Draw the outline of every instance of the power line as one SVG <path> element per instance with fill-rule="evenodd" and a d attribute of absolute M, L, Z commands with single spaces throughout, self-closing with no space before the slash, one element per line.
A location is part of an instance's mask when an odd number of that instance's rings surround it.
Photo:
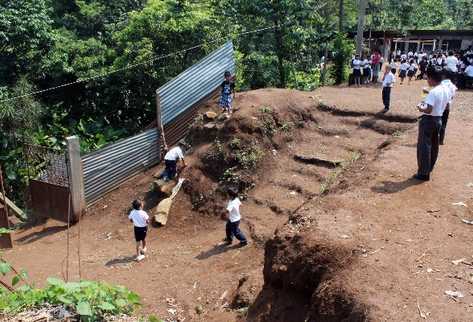
<path fill-rule="evenodd" d="M 136 67 L 149 64 L 153 62 L 157 61 L 173 56 L 197 49 L 209 44 L 215 43 L 225 39 L 224 37 L 220 37 L 210 41 L 203 43 L 178 51 L 167 54 L 160 56 L 156 56 L 144 62 L 137 63 L 113 70 L 97 75 L 85 78 L 79 79 L 75 81 L 63 84 L 45 89 L 32 92 L 16 96 L 0 101 L 0 104 L 3 103 L 23 98 L 37 95 L 52 91 L 63 88 L 97 79 L 106 77 L 116 73 L 136 68 Z M 244 32 L 243 32 L 236 35 L 235 37 L 240 37 L 244 35 L 252 34 L 274 29 L 278 27 L 275 26 L 272 26 Z"/>

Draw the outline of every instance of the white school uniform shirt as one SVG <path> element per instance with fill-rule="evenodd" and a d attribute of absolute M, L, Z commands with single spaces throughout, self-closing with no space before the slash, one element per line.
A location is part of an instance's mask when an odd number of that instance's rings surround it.
<path fill-rule="evenodd" d="M 175 147 L 173 148 L 167 152 L 164 159 L 168 161 L 172 161 L 183 160 L 184 158 L 184 156 L 181 148 L 179 147 Z"/>
<path fill-rule="evenodd" d="M 148 214 L 145 211 L 141 210 L 135 210 L 135 209 L 131 211 L 128 217 L 129 219 L 133 221 L 134 226 L 137 227 L 142 228 L 147 226 L 147 221 L 149 218 Z"/>
<path fill-rule="evenodd" d="M 442 81 L 441 84 L 446 87 L 447 90 L 449 95 L 449 103 L 451 108 L 451 106 L 452 102 L 458 88 L 452 83 L 450 79 L 446 79 Z"/>
<path fill-rule="evenodd" d="M 441 58 L 437 58 L 436 61 L 435 61 L 438 66 L 442 66 L 444 62 L 444 60 L 441 56 Z"/>
<path fill-rule="evenodd" d="M 240 211 L 241 202 L 239 198 L 236 198 L 228 202 L 227 208 L 226 208 L 229 213 L 229 221 L 233 223 L 238 221 L 241 220 L 241 216 Z"/>
<path fill-rule="evenodd" d="M 416 71 L 417 69 L 417 65 L 415 63 L 411 63 L 413 64 L 410 64 L 409 69 L 411 71 Z"/>
<path fill-rule="evenodd" d="M 383 82 L 383 87 L 393 87 L 393 85 L 395 82 L 395 77 L 393 73 L 391 72 L 390 72 L 384 77 Z"/>
<path fill-rule="evenodd" d="M 407 71 L 409 69 L 410 65 L 407 63 L 403 63 L 402 65 L 401 63 L 400 70 Z"/>
<path fill-rule="evenodd" d="M 448 70 L 455 73 L 458 71 L 457 66 L 459 62 L 457 58 L 454 56 L 450 56 L 446 58 L 446 62 L 447 68 Z"/>
<path fill-rule="evenodd" d="M 471 77 L 473 77 L 473 65 L 468 65 L 470 66 L 467 66 L 464 72 L 466 76 Z"/>
<path fill-rule="evenodd" d="M 359 70 L 360 68 L 361 70 L 361 66 L 362 62 L 361 61 L 357 59 L 353 59 L 352 61 L 353 69 Z"/>
<path fill-rule="evenodd" d="M 449 103 L 449 92 L 444 85 L 440 84 L 431 90 L 423 102 L 431 106 L 432 106 L 432 110 L 431 114 L 424 113 L 424 115 L 438 116 L 442 116 L 447 104 Z"/>
<path fill-rule="evenodd" d="M 362 63 L 364 69 L 369 68 L 370 68 L 371 65 L 369 60 L 368 59 L 364 59 Z"/>

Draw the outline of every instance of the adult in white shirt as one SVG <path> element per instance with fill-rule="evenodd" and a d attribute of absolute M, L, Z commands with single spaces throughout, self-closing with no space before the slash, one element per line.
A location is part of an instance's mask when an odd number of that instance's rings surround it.
<path fill-rule="evenodd" d="M 166 181 L 171 180 L 175 178 L 177 173 L 177 164 L 179 160 L 182 164 L 182 168 L 186 167 L 186 162 L 185 162 L 183 150 L 186 146 L 185 141 L 181 140 L 176 147 L 171 148 L 165 155 L 164 159 L 165 163 L 165 170 L 160 174 L 159 179 L 163 179 Z"/>
<path fill-rule="evenodd" d="M 361 84 L 361 68 L 362 62 L 359 55 L 356 55 L 351 64 L 352 66 L 355 85 L 359 87 Z"/>
<path fill-rule="evenodd" d="M 452 51 L 450 51 L 447 58 L 446 59 L 446 68 L 449 72 L 456 73 L 458 72 L 457 66 L 459 62 L 457 58 L 458 57 L 455 57 Z"/>
<path fill-rule="evenodd" d="M 439 137 L 439 144 L 444 146 L 444 142 L 447 124 L 448 123 L 449 113 L 452 106 L 453 100 L 458 89 L 455 84 L 451 81 L 450 76 L 452 74 L 447 71 L 444 76 L 446 78 L 440 83 L 447 89 L 448 95 L 448 103 L 442 116 L 442 125 Z"/>
<path fill-rule="evenodd" d="M 238 197 L 238 191 L 233 188 L 228 189 L 228 194 L 230 198 L 226 209 L 228 213 L 227 215 L 226 232 L 226 237 L 224 241 L 227 245 L 231 245 L 234 237 L 240 241 L 240 246 L 246 246 L 248 242 L 245 236 L 241 231 L 239 227 L 241 219 L 240 209 L 241 203 L 240 199 Z"/>
<path fill-rule="evenodd" d="M 468 65 L 465 69 L 464 73 L 466 77 L 473 78 L 473 65 L 469 64 L 471 65 Z"/>
<path fill-rule="evenodd" d="M 417 146 L 418 171 L 414 178 L 418 180 L 425 181 L 430 180 L 430 175 L 434 168 L 438 156 L 439 146 L 439 135 L 442 125 L 442 116 L 449 101 L 449 94 L 447 88 L 441 84 L 442 78 L 442 72 L 439 68 L 430 67 L 427 71 L 427 78 L 429 86 L 433 88 L 422 103 L 418 105 L 418 109 L 422 114 L 419 124 L 419 132 Z"/>

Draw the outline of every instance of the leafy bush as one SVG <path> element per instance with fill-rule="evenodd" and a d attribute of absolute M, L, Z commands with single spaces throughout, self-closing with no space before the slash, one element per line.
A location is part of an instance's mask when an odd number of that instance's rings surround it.
<path fill-rule="evenodd" d="M 237 161 L 242 168 L 246 170 L 252 170 L 256 169 L 258 163 L 264 156 L 264 152 L 259 148 L 254 141 L 252 144 L 234 153 Z"/>
<path fill-rule="evenodd" d="M 48 278 L 46 287 L 42 289 L 32 288 L 25 285 L 18 288 L 13 292 L 8 292 L 5 290 L 0 290 L 0 313 L 11 315 L 29 309 L 46 305 L 63 305 L 79 315 L 82 321 L 101 321 L 107 314 L 112 316 L 132 313 L 140 303 L 140 299 L 138 295 L 121 286 L 114 286 L 101 282 L 88 281 L 74 282 L 67 283 L 57 278 Z"/>
<path fill-rule="evenodd" d="M 349 61 L 354 50 L 354 45 L 352 41 L 348 40 L 345 36 L 341 34 L 337 34 L 334 44 L 334 64 L 331 71 L 333 76 L 335 80 L 335 84 L 340 84 L 347 80 L 348 76 L 349 65 Z"/>
<path fill-rule="evenodd" d="M 298 71 L 294 71 L 291 75 L 288 81 L 288 87 L 292 89 L 296 89 L 304 91 L 312 91 L 319 86 L 321 72 L 319 68 L 313 68 L 310 72 Z"/>

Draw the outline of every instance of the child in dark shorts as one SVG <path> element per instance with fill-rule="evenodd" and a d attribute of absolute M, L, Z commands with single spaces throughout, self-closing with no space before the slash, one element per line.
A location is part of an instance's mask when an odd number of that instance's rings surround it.
<path fill-rule="evenodd" d="M 134 224 L 134 232 L 136 243 L 136 251 L 137 253 L 136 260 L 140 261 L 144 259 L 147 248 L 146 247 L 146 238 L 148 227 L 149 221 L 149 217 L 147 213 L 143 209 L 143 203 L 139 200 L 134 200 L 132 204 L 132 208 L 133 208 L 128 217 L 130 221 Z"/>

